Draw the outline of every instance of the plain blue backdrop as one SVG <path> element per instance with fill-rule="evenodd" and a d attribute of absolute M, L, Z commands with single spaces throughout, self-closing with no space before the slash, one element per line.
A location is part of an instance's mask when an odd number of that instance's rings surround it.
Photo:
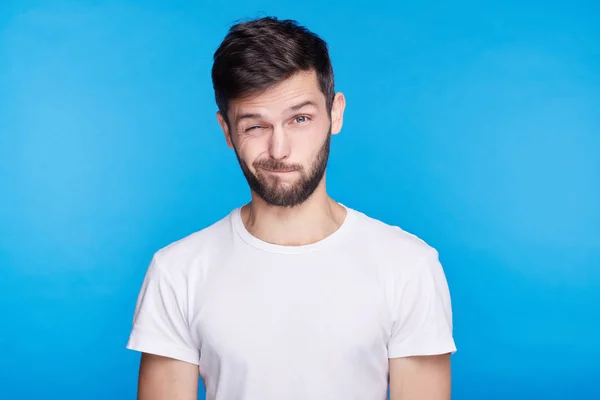
<path fill-rule="evenodd" d="M 249 198 L 247 186 L 217 124 L 210 75 L 212 54 L 235 19 L 268 15 L 297 19 L 329 42 L 336 75 L 336 89 L 346 93 L 348 104 L 343 133 L 333 139 L 328 181 L 331 194 L 341 202 L 420 236 L 439 250 L 452 293 L 457 351 L 453 359 L 454 399 L 600 399 L 600 69 L 600 7 L 596 1 L 480 2 L 459 0 L 454 2 L 236 1 L 1 1 L 0 8 L 0 399 L 134 399 L 139 355 L 125 349 L 138 290 L 152 252 L 217 220 Z"/>

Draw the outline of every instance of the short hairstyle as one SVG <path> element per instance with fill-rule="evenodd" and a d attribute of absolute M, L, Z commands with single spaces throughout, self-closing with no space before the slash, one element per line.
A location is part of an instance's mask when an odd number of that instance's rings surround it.
<path fill-rule="evenodd" d="M 334 75 L 326 42 L 318 36 L 293 20 L 280 20 L 275 17 L 266 17 L 234 24 L 213 56 L 212 78 L 217 106 L 224 119 L 228 122 L 227 113 L 230 101 L 259 93 L 302 71 L 315 71 L 320 88 L 325 96 L 328 114 L 330 114 L 334 96 Z"/>

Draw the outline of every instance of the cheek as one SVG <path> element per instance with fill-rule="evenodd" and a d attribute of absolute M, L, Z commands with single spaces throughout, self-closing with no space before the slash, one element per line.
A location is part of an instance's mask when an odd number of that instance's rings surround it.
<path fill-rule="evenodd" d="M 264 153 L 268 150 L 266 146 L 258 137 L 246 137 L 244 138 L 240 138 L 237 143 L 237 148 L 238 156 L 243 160 L 244 160 L 249 167 L 252 167 L 252 163 L 260 157 Z"/>
<path fill-rule="evenodd" d="M 314 157 L 318 154 L 327 136 L 322 133 L 326 130 L 314 130 L 303 135 L 298 135 L 295 139 L 292 148 L 294 152 L 298 157 L 306 162 L 310 163 Z"/>

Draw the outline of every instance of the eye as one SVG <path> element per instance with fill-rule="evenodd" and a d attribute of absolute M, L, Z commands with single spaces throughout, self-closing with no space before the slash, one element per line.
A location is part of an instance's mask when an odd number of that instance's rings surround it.
<path fill-rule="evenodd" d="M 303 115 L 299 116 L 297 116 L 294 118 L 294 122 L 298 124 L 302 124 L 309 121 L 311 119 L 307 116 Z"/>
<path fill-rule="evenodd" d="M 259 129 L 262 127 L 258 125 L 254 125 L 256 126 L 251 126 L 245 129 L 244 131 L 247 132 L 254 130 Z"/>

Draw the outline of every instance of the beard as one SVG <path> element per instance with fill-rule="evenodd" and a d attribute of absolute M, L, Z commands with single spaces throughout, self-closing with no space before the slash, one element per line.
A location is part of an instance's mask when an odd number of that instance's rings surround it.
<path fill-rule="evenodd" d="M 250 189 L 268 204 L 272 206 L 285 207 L 289 208 L 300 205 L 306 201 L 314 192 L 324 177 L 329 157 L 331 136 L 331 132 L 329 132 L 315 159 L 307 170 L 302 165 L 294 164 L 289 164 L 273 159 L 267 159 L 255 161 L 252 165 L 257 173 L 253 173 L 249 168 L 246 162 L 239 157 L 236 149 L 235 153 L 243 173 L 249 185 Z M 280 177 L 263 173 L 262 168 L 273 171 L 280 172 L 296 171 L 300 176 L 295 182 L 291 183 L 284 182 Z"/>

